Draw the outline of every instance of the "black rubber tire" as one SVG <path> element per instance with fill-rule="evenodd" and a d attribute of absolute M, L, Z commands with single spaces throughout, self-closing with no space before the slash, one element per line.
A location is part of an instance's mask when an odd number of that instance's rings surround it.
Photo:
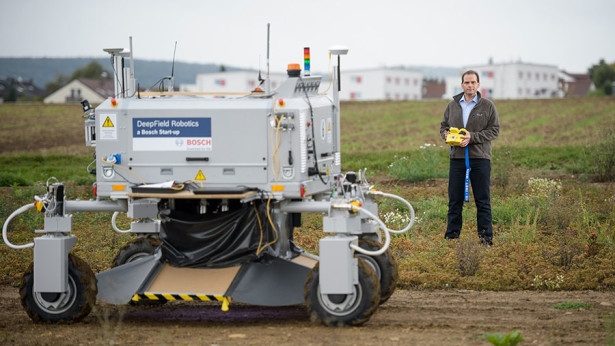
<path fill-rule="evenodd" d="M 379 306 L 380 290 L 378 279 L 374 270 L 365 260 L 358 258 L 358 276 L 359 280 L 358 284 L 354 286 L 354 292 L 351 294 L 321 294 L 319 280 L 319 263 L 311 270 L 307 278 L 304 288 L 304 296 L 311 321 L 314 322 L 320 321 L 324 325 L 337 327 L 352 326 L 358 326 L 363 324 L 368 321 Z"/>
<path fill-rule="evenodd" d="M 149 255 L 152 255 L 155 251 L 161 244 L 160 239 L 156 238 L 142 237 L 134 239 L 121 248 L 116 256 L 113 261 L 112 267 L 116 267 L 121 265 Z"/>
<path fill-rule="evenodd" d="M 76 256 L 69 254 L 68 273 L 68 291 L 64 293 L 39 293 L 33 292 L 34 274 L 34 263 L 32 263 L 22 277 L 22 279 L 19 291 L 22 305 L 30 318 L 37 323 L 71 323 L 80 321 L 90 313 L 92 308 L 96 304 L 97 286 L 97 281 L 95 276 L 88 264 Z"/>
<path fill-rule="evenodd" d="M 146 256 L 152 255 L 161 244 L 161 240 L 159 238 L 143 237 L 139 237 L 134 239 L 121 248 L 111 264 L 113 268 Z M 156 306 L 165 304 L 167 300 L 144 300 L 134 301 L 130 300 L 129 304 L 135 306 Z"/>
<path fill-rule="evenodd" d="M 372 267 L 376 272 L 379 279 L 381 292 L 380 304 L 384 303 L 391 297 L 395 290 L 399 276 L 397 263 L 391 253 L 389 248 L 383 254 L 376 256 L 371 256 L 355 252 L 357 257 L 365 259 Z M 382 248 L 382 244 L 375 240 L 367 238 L 361 238 L 359 241 L 359 246 L 364 249 L 371 251 L 376 251 Z"/>

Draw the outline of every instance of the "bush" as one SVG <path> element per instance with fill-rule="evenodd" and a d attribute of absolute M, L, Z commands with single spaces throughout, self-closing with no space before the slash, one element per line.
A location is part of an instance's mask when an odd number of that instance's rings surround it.
<path fill-rule="evenodd" d="M 482 258 L 482 251 L 481 247 L 477 241 L 473 239 L 471 240 L 462 237 L 459 241 L 455 250 L 458 262 L 458 266 L 459 272 L 461 276 L 474 276 L 478 271 L 480 267 L 480 263 Z"/>
<path fill-rule="evenodd" d="M 615 130 L 609 130 L 597 145 L 590 150 L 589 157 L 593 157 L 595 162 L 594 171 L 596 175 L 596 180 L 600 182 L 611 182 L 615 181 Z"/>

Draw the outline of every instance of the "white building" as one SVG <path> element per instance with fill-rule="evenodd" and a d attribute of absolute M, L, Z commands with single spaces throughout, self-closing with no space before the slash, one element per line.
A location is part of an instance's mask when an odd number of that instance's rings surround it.
<path fill-rule="evenodd" d="M 377 100 L 393 100 L 397 101 L 414 100 L 421 100 L 423 92 L 423 72 L 400 68 L 380 68 L 374 69 L 347 71 L 341 71 L 341 83 L 340 100 L 356 100 L 360 101 Z"/>
<path fill-rule="evenodd" d="M 493 64 L 468 66 L 462 70 L 474 70 L 479 73 L 480 79 L 480 91 L 482 96 L 495 99 L 529 99 L 559 97 L 559 71 L 556 65 L 543 65 L 523 63 L 518 63 Z M 447 87 L 446 98 L 449 98 L 461 92 L 461 75 L 457 78 L 447 78 Z"/>
<path fill-rule="evenodd" d="M 341 71 L 341 84 L 340 99 L 345 101 L 352 100 L 366 101 L 371 100 L 420 100 L 422 96 L 422 73 L 417 71 L 402 69 L 381 68 L 368 70 Z M 248 92 L 254 90 L 259 84 L 257 71 L 227 71 L 225 72 L 205 73 L 196 75 L 196 84 L 181 84 L 180 91 L 187 92 L 208 92 L 217 93 Z M 271 90 L 275 89 L 287 78 L 287 73 L 270 73 Z M 312 72 L 312 76 L 322 75 L 320 87 L 320 92 L 331 93 L 332 88 L 338 87 L 330 84 L 327 76 Z M 260 86 L 263 91 L 265 86 Z"/>
<path fill-rule="evenodd" d="M 196 75 L 196 84 L 184 84 L 180 85 L 180 91 L 187 92 L 204 92 L 219 93 L 250 92 L 260 85 L 259 76 L 258 71 L 227 71 L 223 72 L 205 73 Z M 275 90 L 287 77 L 286 73 L 270 73 L 271 88 Z M 265 86 L 261 84 L 260 88 L 265 91 Z M 261 72 L 261 77 L 265 79 L 265 74 Z"/>

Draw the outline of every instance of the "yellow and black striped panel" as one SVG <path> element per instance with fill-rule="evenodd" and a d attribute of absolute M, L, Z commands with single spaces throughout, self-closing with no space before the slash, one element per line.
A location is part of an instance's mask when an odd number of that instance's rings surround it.
<path fill-rule="evenodd" d="M 160 293 L 152 293 L 146 292 L 142 294 L 136 294 L 130 299 L 134 302 L 137 302 L 146 300 L 155 301 L 173 301 L 177 300 L 186 301 L 216 301 L 223 302 L 227 301 L 227 297 L 220 295 L 194 294 L 182 294 Z"/>

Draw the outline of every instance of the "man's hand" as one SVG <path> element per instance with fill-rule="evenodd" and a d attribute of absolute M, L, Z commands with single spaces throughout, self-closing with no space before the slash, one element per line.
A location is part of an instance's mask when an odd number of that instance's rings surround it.
<path fill-rule="evenodd" d="M 461 147 L 465 147 L 470 143 L 470 139 L 471 137 L 470 132 L 466 132 L 466 134 L 464 135 L 459 136 L 463 139 L 459 146 Z"/>

